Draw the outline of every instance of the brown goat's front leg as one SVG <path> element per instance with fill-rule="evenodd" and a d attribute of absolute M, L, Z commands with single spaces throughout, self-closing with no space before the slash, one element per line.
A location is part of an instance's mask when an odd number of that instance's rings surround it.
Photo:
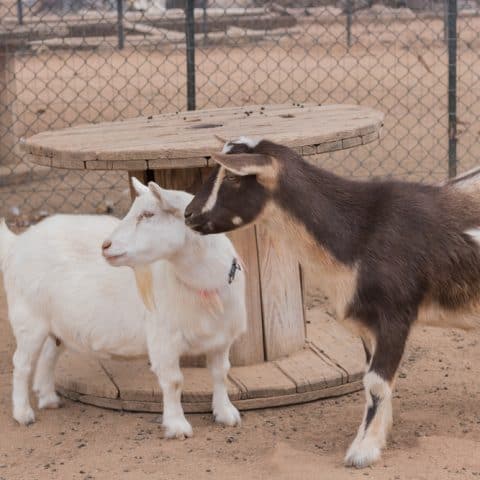
<path fill-rule="evenodd" d="M 348 450 L 345 460 L 346 465 L 361 468 L 372 464 L 380 458 L 382 448 L 385 446 L 392 422 L 392 394 L 397 370 L 402 357 L 409 329 L 402 325 L 399 332 L 385 328 L 378 329 L 388 331 L 377 334 L 372 356 L 363 380 L 366 397 L 366 404 L 364 416 L 356 437 Z M 395 322 L 392 326 L 400 327 Z M 369 351 L 366 347 L 367 359 Z"/>

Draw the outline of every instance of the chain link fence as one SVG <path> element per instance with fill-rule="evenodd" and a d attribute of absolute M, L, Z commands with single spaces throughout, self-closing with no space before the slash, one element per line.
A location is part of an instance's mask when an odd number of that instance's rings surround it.
<path fill-rule="evenodd" d="M 119 172 L 80 172 L 32 166 L 18 148 L 18 139 L 40 132 L 83 123 L 109 121 L 189 109 L 268 103 L 361 103 L 385 112 L 385 126 L 381 142 L 320 157 L 318 163 L 341 174 L 357 177 L 386 176 L 438 182 L 456 171 L 464 171 L 478 163 L 477 139 L 480 133 L 480 3 L 467 0 L 403 0 L 385 0 L 382 4 L 366 0 L 279 0 L 272 2 L 253 0 L 127 0 L 2 0 L 0 7 L 0 215 L 21 226 L 53 212 L 104 212 L 123 213 L 129 204 L 127 174 Z"/>

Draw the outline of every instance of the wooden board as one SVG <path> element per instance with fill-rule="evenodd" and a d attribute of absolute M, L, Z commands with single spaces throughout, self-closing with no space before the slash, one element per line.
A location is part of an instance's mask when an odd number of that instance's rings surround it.
<path fill-rule="evenodd" d="M 119 391 L 119 397 L 123 400 L 129 400 L 143 402 L 153 402 L 162 403 L 162 392 L 156 377 L 150 369 L 146 359 L 131 361 L 109 360 L 101 362 L 102 367 L 114 381 Z M 189 367 L 181 369 L 184 376 L 184 387 L 182 395 L 182 402 L 192 403 L 201 402 L 210 402 L 212 395 L 212 382 L 210 374 L 208 370 L 204 368 L 196 368 Z M 233 382 L 228 382 L 228 390 L 231 400 L 240 398 L 240 390 Z"/>
<path fill-rule="evenodd" d="M 338 322 L 328 314 L 319 308 L 315 308 L 307 312 L 307 317 L 310 321 L 307 325 L 307 336 L 313 349 L 322 355 L 334 365 L 338 366 L 346 373 L 348 382 L 359 380 L 363 375 L 363 371 L 365 363 L 365 355 L 361 340 L 352 334 Z M 315 320 L 311 319 L 315 316 Z"/>
<path fill-rule="evenodd" d="M 230 355 L 231 365 L 242 366 L 263 362 L 265 360 L 264 345 L 264 336 L 262 314 L 260 281 L 258 259 L 257 243 L 255 232 L 255 227 L 251 227 L 231 232 L 228 235 L 239 254 L 246 269 L 246 295 L 247 317 L 247 332 L 234 343 Z"/>
<path fill-rule="evenodd" d="M 65 390 L 74 391 L 87 395 L 100 396 L 109 399 L 113 399 L 118 397 L 119 393 L 118 389 L 104 370 L 99 362 L 91 357 L 74 352 L 69 351 L 62 354 L 58 361 L 56 368 L 56 380 Z"/>
<path fill-rule="evenodd" d="M 196 167 L 208 164 L 211 153 L 219 150 L 220 146 L 214 134 L 231 140 L 243 134 L 256 139 L 265 138 L 293 147 L 304 149 L 305 156 L 324 151 L 324 144 L 333 149 L 348 148 L 374 140 L 383 125 L 383 114 L 370 108 L 353 105 L 258 105 L 207 110 L 171 113 L 151 117 L 73 127 L 60 130 L 39 133 L 21 142 L 21 148 L 26 152 L 33 155 L 32 161 L 58 168 L 131 170 L 172 168 L 178 158 L 179 168 Z"/>
<path fill-rule="evenodd" d="M 299 393 L 316 390 L 341 384 L 344 379 L 339 368 L 330 364 L 321 356 L 312 349 L 307 347 L 298 353 L 289 357 L 273 362 L 277 367 L 295 383 L 297 392 Z"/>
<path fill-rule="evenodd" d="M 359 390 L 364 362 L 363 356 L 356 361 L 360 353 L 348 333 L 339 329 L 322 315 L 322 311 L 318 308 L 309 312 L 309 343 L 311 347 L 279 360 L 241 367 L 234 367 L 229 371 L 228 391 L 233 402 L 241 409 L 261 408 L 303 402 Z M 56 377 L 58 390 L 69 398 L 102 407 L 151 412 L 162 412 L 161 391 L 155 376 L 150 370 L 147 360 L 143 359 L 131 361 L 109 360 L 98 361 L 67 353 L 60 358 Z M 186 412 L 211 412 L 212 381 L 206 368 L 182 368 L 184 379 L 182 403 Z M 329 354 L 339 356 L 331 359 L 320 352 L 314 345 L 320 345 L 326 349 L 327 342 L 330 346 Z M 332 329 L 335 334 L 328 336 L 326 329 Z M 351 367 L 346 361 L 350 356 L 353 360 Z M 341 364 L 346 365 L 349 375 Z"/>
<path fill-rule="evenodd" d="M 302 292 L 300 278 L 300 268 L 297 260 L 290 252 L 288 247 L 283 240 L 261 225 L 257 225 L 258 254 L 260 267 L 261 296 L 263 312 L 265 355 L 266 360 L 273 360 L 300 350 L 305 344 L 305 328 Z"/>

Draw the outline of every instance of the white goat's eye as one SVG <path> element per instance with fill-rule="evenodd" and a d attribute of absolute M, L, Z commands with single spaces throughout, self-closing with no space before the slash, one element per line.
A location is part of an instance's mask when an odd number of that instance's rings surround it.
<path fill-rule="evenodd" d="M 145 218 L 150 218 L 154 216 L 154 214 L 153 212 L 145 211 L 146 212 L 142 212 L 137 218 L 137 222 L 138 222 Z"/>

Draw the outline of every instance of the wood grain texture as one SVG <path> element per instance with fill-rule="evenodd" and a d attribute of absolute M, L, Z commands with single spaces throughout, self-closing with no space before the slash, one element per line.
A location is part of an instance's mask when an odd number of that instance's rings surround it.
<path fill-rule="evenodd" d="M 342 383 L 342 376 L 338 369 L 327 362 L 313 350 L 308 347 L 291 356 L 272 362 L 295 383 L 297 392 L 300 393 L 338 385 Z"/>
<path fill-rule="evenodd" d="M 244 366 L 263 362 L 265 359 L 263 340 L 263 325 L 258 257 L 257 243 L 255 231 L 255 227 L 251 227 L 232 232 L 228 234 L 246 268 L 246 295 L 247 317 L 247 332 L 235 342 L 232 348 L 230 358 L 232 365 L 237 366 Z"/>
<path fill-rule="evenodd" d="M 345 381 L 350 382 L 358 380 L 363 376 L 363 370 L 365 363 L 365 354 L 360 339 L 354 335 L 337 321 L 328 314 L 318 309 L 307 311 L 307 319 L 311 318 L 315 314 L 315 321 L 310 321 L 307 325 L 307 335 L 311 344 L 313 349 L 326 356 L 334 365 L 338 365 L 345 372 L 347 376 Z"/>
<path fill-rule="evenodd" d="M 240 389 L 242 393 L 242 398 L 249 398 L 270 397 L 278 395 L 282 395 L 291 394 L 296 392 L 296 384 L 276 366 L 271 362 L 254 365 L 255 366 L 233 367 L 230 371 L 229 376 L 232 380 Z"/>
<path fill-rule="evenodd" d="M 156 377 L 150 369 L 147 359 L 141 359 L 139 360 L 126 361 L 118 360 L 105 360 L 101 362 L 104 369 L 115 384 L 118 389 L 120 399 L 143 402 L 151 402 L 162 403 L 162 392 Z M 196 368 L 188 367 L 181 370 L 184 376 L 184 387 L 182 393 L 182 402 L 192 402 L 190 403 L 211 401 L 212 395 L 212 381 L 209 370 L 202 368 Z M 233 383 L 227 380 L 227 389 L 231 400 L 240 398 L 240 388 Z"/>
<path fill-rule="evenodd" d="M 361 390 L 363 386 L 361 381 L 357 381 L 332 387 L 298 393 L 268 397 L 251 398 L 234 400 L 231 402 L 240 410 L 248 410 L 283 406 L 302 403 L 339 396 L 355 392 Z M 110 409 L 154 413 L 162 413 L 162 404 L 155 402 L 147 402 L 97 397 L 92 395 L 81 395 L 76 392 L 67 390 L 60 388 L 59 391 L 64 397 L 87 404 Z M 211 413 L 211 402 L 181 402 L 185 413 Z"/>
<path fill-rule="evenodd" d="M 218 151 L 220 146 L 214 134 L 227 139 L 233 139 L 243 134 L 256 139 L 265 138 L 299 149 L 306 155 L 356 146 L 376 139 L 383 123 L 383 114 L 370 108 L 353 105 L 328 105 L 324 106 L 310 105 L 256 105 L 250 106 L 164 114 L 147 118 L 140 118 L 73 127 L 56 131 L 39 133 L 21 142 L 21 148 L 45 165 L 45 157 L 49 158 L 51 167 L 85 169 L 106 169 L 129 170 L 147 168 L 163 169 L 197 167 L 207 165 L 212 152 Z"/>
<path fill-rule="evenodd" d="M 119 393 L 116 387 L 97 360 L 91 357 L 74 352 L 69 351 L 62 354 L 59 359 L 56 368 L 56 383 L 62 388 L 82 394 L 102 397 L 110 399 L 118 397 Z"/>
<path fill-rule="evenodd" d="M 360 378 L 364 367 L 363 352 L 358 351 L 358 342 L 342 327 L 329 336 L 328 331 L 336 327 L 320 307 L 309 311 L 308 340 L 310 347 L 276 361 L 247 366 L 232 368 L 229 373 L 228 390 L 234 403 L 241 409 L 260 408 L 298 403 L 350 392 L 361 388 Z M 109 360 L 96 361 L 80 359 L 67 354 L 61 359 L 57 373 L 57 388 L 69 398 L 104 407 L 139 411 L 162 412 L 161 390 L 145 359 L 129 361 Z M 206 368 L 183 368 L 184 380 L 182 402 L 186 412 L 210 412 L 212 382 Z M 352 357 L 352 364 L 348 374 L 339 364 L 344 364 L 348 356 Z M 315 344 L 329 351 L 332 358 L 320 352 Z"/>
<path fill-rule="evenodd" d="M 260 270 L 260 279 L 262 296 L 265 356 L 266 360 L 274 360 L 299 350 L 305 345 L 305 326 L 303 304 L 303 297 L 300 279 L 300 267 L 296 258 L 292 256 L 288 247 L 281 238 L 270 232 L 268 228 L 257 225 L 257 236 Z"/>

